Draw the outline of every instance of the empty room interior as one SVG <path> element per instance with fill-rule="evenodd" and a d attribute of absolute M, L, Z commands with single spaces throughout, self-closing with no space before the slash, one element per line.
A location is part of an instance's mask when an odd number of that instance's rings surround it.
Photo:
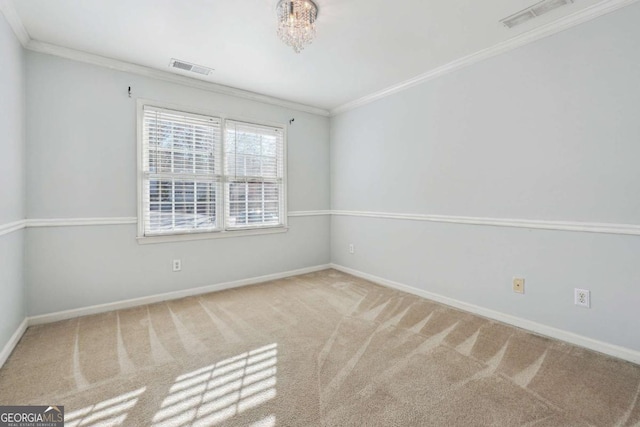
<path fill-rule="evenodd" d="M 490 0 L 486 1 L 276 0 L 0 0 L 0 426 L 41 418 L 57 426 L 640 426 L 640 3 L 636 0 Z"/>

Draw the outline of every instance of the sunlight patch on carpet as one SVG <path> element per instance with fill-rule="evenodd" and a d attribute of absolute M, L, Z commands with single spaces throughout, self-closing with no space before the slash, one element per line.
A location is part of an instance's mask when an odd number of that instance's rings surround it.
<path fill-rule="evenodd" d="M 252 424 L 251 423 L 251 427 L 274 427 L 276 424 L 276 419 L 275 415 L 269 415 L 261 420 Z"/>
<path fill-rule="evenodd" d="M 76 427 L 93 425 L 110 426 L 123 425 L 128 413 L 136 404 L 139 398 L 145 391 L 146 386 L 138 389 L 72 412 L 65 414 L 65 426 L 70 427 Z"/>
<path fill-rule="evenodd" d="M 162 404 L 160 409 L 153 418 L 153 427 L 188 424 L 193 425 L 214 425 L 225 421 L 240 413 L 262 405 L 276 397 L 277 345 L 274 343 L 221 361 L 179 376 L 175 380 Z M 271 415 L 258 422 L 255 426 L 268 426 L 275 425 L 275 416 Z"/>

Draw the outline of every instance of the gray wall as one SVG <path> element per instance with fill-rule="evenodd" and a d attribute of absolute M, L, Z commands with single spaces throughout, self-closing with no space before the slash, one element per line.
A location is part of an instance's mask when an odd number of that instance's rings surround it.
<path fill-rule="evenodd" d="M 25 149 L 24 124 L 24 60 L 22 48 L 1 13 L 0 16 L 0 57 L 3 61 L 0 70 L 0 226 L 25 219 L 24 199 L 25 177 L 24 153 Z M 0 235 L 0 291 L 2 296 L 0 300 L 0 349 L 2 349 L 24 318 L 25 314 L 23 271 L 23 252 L 24 231 L 20 230 L 8 234 Z"/>
<path fill-rule="evenodd" d="M 640 224 L 640 83 L 640 3 L 614 13 L 332 118 L 331 122 L 332 209 L 500 218 Z M 332 260 L 337 264 L 470 303 L 640 351 L 640 336 L 635 329 L 640 305 L 640 237 L 537 230 L 338 216 L 332 218 Z M 592 309 L 573 306 L 574 287 L 592 290 Z M 526 295 L 515 295 L 511 290 L 511 277 L 519 275 L 526 277 Z M 356 254 L 348 254 L 349 242 L 356 244 Z"/>
<path fill-rule="evenodd" d="M 329 122 L 328 118 L 205 91 L 32 52 L 27 52 L 27 163 L 27 214 L 30 219 L 112 217 L 135 217 L 137 204 L 136 169 L 136 98 L 150 99 L 259 120 L 286 123 L 295 116 L 295 122 L 288 130 L 288 211 L 320 210 L 329 208 Z M 290 231 L 282 234 L 145 245 L 136 243 L 136 225 L 89 226 L 27 229 L 27 268 L 26 273 L 29 315 L 34 315 L 209 285 L 324 264 L 330 261 L 330 219 L 325 216 L 311 217 L 290 217 Z M 182 273 L 172 273 L 170 262 L 174 257 L 182 260 Z M 127 96 L 127 87 L 132 86 L 133 98 Z"/>
<path fill-rule="evenodd" d="M 284 124 L 296 118 L 289 130 L 289 211 L 332 209 L 543 220 L 640 224 L 639 120 L 640 76 L 640 4 L 636 5 L 330 119 L 321 117 L 31 52 L 24 54 L 5 22 L 0 18 L 0 93 L 1 183 L 0 224 L 22 219 L 130 217 L 136 216 L 136 97 L 146 98 Z M 84 226 L 32 228 L 0 236 L 0 346 L 7 341 L 25 315 L 24 280 L 30 316 L 264 275 L 332 262 L 449 297 L 640 351 L 640 341 L 634 327 L 640 302 L 640 237 L 337 216 L 290 217 L 290 232 L 283 234 L 150 245 L 138 245 L 135 225 Z M 590 288 L 594 305 L 589 311 L 573 306 L 573 287 Z M 517 274 L 526 278 L 526 295 L 512 294 L 510 279 Z M 183 260 L 183 272 L 171 273 L 170 259 Z M 24 127 L 25 85 L 27 121 L 26 156 Z M 348 243 L 356 244 L 356 254 L 348 254 Z M 132 86 L 134 98 L 127 98 L 126 87 Z"/>

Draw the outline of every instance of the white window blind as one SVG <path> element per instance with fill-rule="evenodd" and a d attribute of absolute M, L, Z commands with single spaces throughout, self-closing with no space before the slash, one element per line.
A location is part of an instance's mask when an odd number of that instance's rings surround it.
<path fill-rule="evenodd" d="M 231 120 L 225 120 L 224 172 L 226 209 L 225 214 L 226 230 L 236 229 L 276 226 L 283 226 L 285 213 L 284 200 L 284 132 L 282 128 L 266 126 Z"/>
<path fill-rule="evenodd" d="M 214 231 L 222 228 L 221 214 L 222 180 L 221 167 L 221 119 L 170 110 L 144 105 L 143 110 L 142 151 L 142 222 L 145 236 L 184 233 Z"/>

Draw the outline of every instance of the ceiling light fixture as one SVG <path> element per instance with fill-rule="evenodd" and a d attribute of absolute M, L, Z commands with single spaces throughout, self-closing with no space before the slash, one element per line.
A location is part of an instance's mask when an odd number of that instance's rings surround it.
<path fill-rule="evenodd" d="M 312 0 L 279 0 L 277 7 L 278 27 L 277 34 L 284 43 L 292 47 L 296 53 L 300 53 L 306 45 L 310 44 L 315 36 L 316 32 L 315 22 L 318 14 L 318 7 Z"/>

